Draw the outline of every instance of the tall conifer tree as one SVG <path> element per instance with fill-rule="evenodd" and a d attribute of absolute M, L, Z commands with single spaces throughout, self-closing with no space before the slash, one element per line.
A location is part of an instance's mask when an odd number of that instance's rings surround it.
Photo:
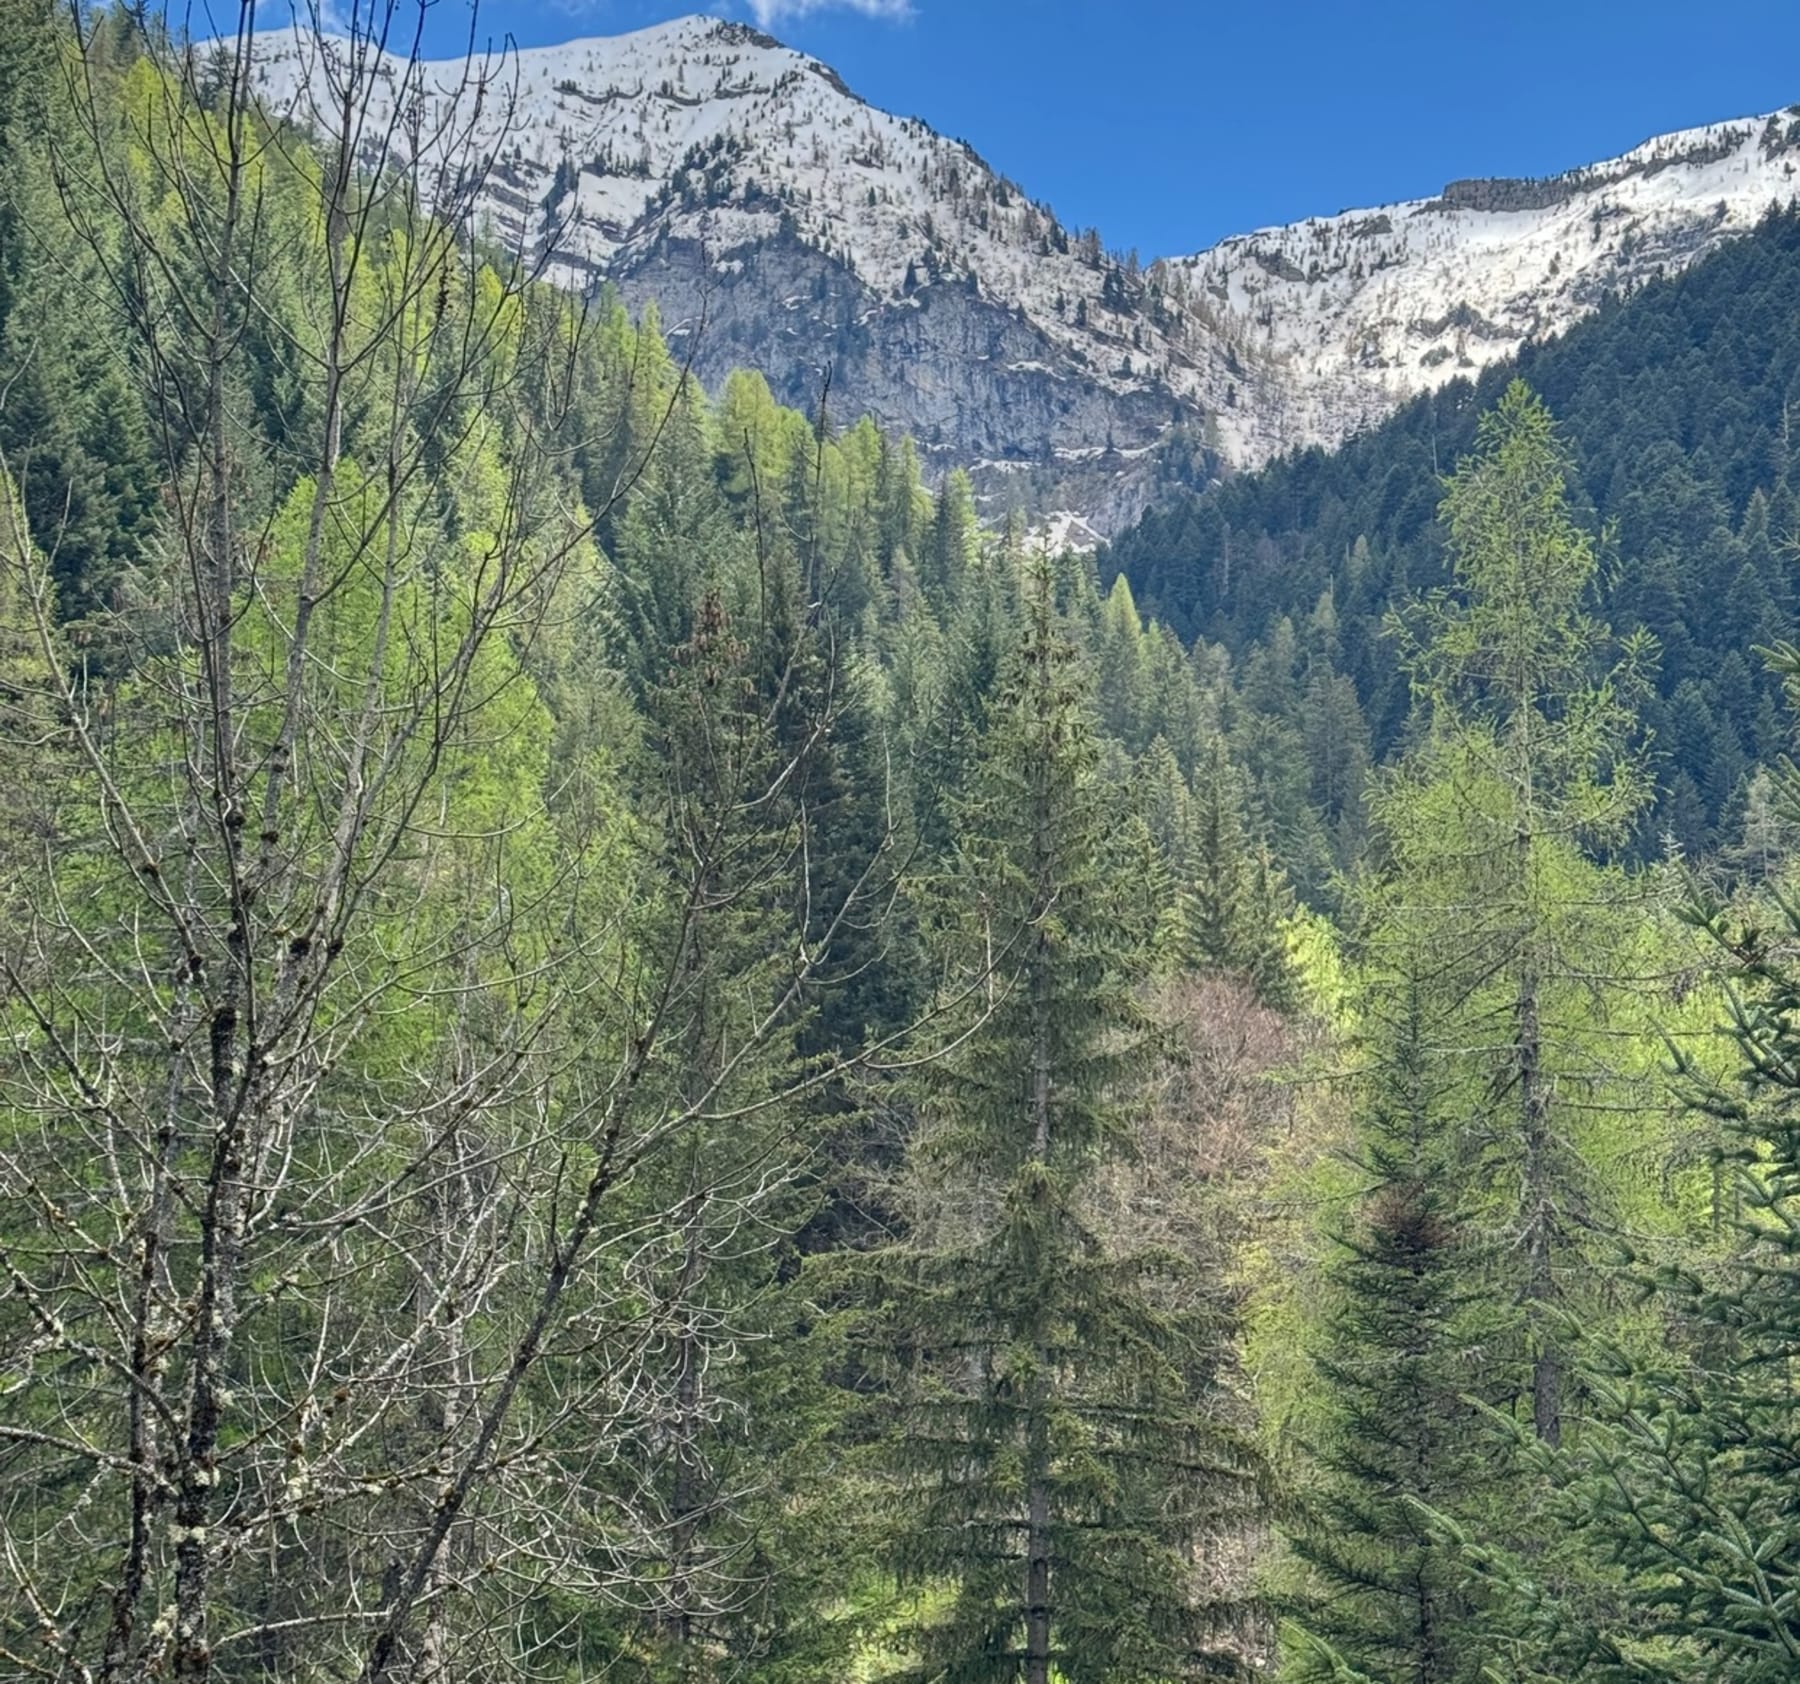
<path fill-rule="evenodd" d="M 1477 1237 L 1458 1201 L 1455 1146 L 1457 1085 L 1431 1035 L 1425 958 L 1419 955 L 1405 974 L 1385 981 L 1372 1013 L 1371 1062 L 1358 1101 L 1353 1162 L 1361 1186 L 1326 1272 L 1334 1307 L 1313 1358 L 1328 1403 L 1315 1465 L 1291 1542 L 1316 1587 L 1303 1610 L 1297 1657 L 1300 1677 L 1327 1680 L 1350 1674 L 1393 1684 L 1457 1684 L 1480 1677 L 1481 1648 L 1472 1623 L 1471 1574 L 1454 1547 L 1434 1533 L 1433 1513 L 1461 1514 L 1494 1483 L 1494 1455 L 1465 1396 L 1481 1389 L 1484 1308 L 1474 1287 Z"/>
<path fill-rule="evenodd" d="M 1606 1225 L 1605 1192 L 1587 1172 L 1581 1137 L 1612 1075 L 1591 1034 L 1619 1002 L 1598 980 L 1612 973 L 1635 928 L 1617 914 L 1623 883 L 1608 880 L 1589 852 L 1620 844 L 1649 796 L 1631 696 L 1640 649 L 1629 644 L 1610 671 L 1596 661 L 1611 635 L 1584 611 L 1597 564 L 1592 543 L 1568 508 L 1566 452 L 1542 403 L 1518 381 L 1481 425 L 1476 449 L 1450 480 L 1443 507 L 1459 591 L 1430 599 L 1408 625 L 1410 673 L 1426 727 L 1420 743 L 1372 804 L 1389 865 L 1374 946 L 1421 946 L 1438 952 L 1439 1026 L 1446 1044 L 1479 1050 L 1462 1063 L 1482 1087 L 1466 1137 L 1468 1175 L 1493 1191 L 1492 1225 L 1513 1237 L 1511 1278 L 1496 1289 L 1518 1302 L 1530 1413 L 1537 1437 L 1554 1444 L 1563 1432 L 1566 1365 L 1558 1306 L 1575 1275 L 1581 1233 Z"/>
<path fill-rule="evenodd" d="M 920 1077 L 912 1241 L 880 1261 L 886 1289 L 876 1346 L 892 1360 L 901 1410 L 895 1564 L 909 1581 L 948 1592 L 917 1629 L 919 1676 L 950 1684 L 1226 1677 L 1242 1668 L 1244 1606 L 1239 1590 L 1200 1553 L 1243 1522 L 1254 1493 L 1254 1458 L 1234 1429 L 1226 1387 L 1229 1328 L 1166 1288 L 1166 1261 L 1119 1250 L 1088 1218 L 1086 1192 L 1099 1165 L 1128 1146 L 1147 1029 L 1133 991 L 1146 962 L 1104 867 L 1108 821 L 1079 654 L 1056 617 L 1048 570 L 1039 567 L 961 825 L 945 964 L 946 1018 L 961 1027 L 949 1051 Z"/>
<path fill-rule="evenodd" d="M 1252 840 L 1247 815 L 1248 797 L 1241 772 L 1229 759 L 1223 739 L 1215 736 L 1195 772 L 1191 796 L 1186 800 L 1178 859 L 1182 961 L 1193 971 L 1236 974 L 1247 980 L 1263 1002 L 1279 1007 L 1292 1003 L 1292 982 L 1280 925 L 1293 904 L 1286 884 L 1264 850 Z"/>

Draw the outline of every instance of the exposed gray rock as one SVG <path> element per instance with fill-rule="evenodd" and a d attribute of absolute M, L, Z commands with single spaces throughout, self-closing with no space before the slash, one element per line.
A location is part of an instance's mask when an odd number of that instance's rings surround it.
<path fill-rule="evenodd" d="M 371 135 L 470 135 L 494 162 L 476 197 L 485 232 L 572 289 L 615 283 L 635 308 L 652 301 L 708 386 L 739 365 L 760 369 L 782 401 L 814 411 L 829 375 L 829 411 L 842 422 L 864 412 L 917 438 L 933 470 L 967 465 L 994 508 L 1078 515 L 1103 532 L 1136 514 L 1175 458 L 1184 472 L 1257 465 L 1294 446 L 1337 443 L 1421 390 L 1571 325 L 1604 299 L 1689 263 L 1800 189 L 1800 111 L 1663 136 L 1617 159 L 1539 181 L 1461 180 L 1432 198 L 1262 230 L 1147 268 L 1106 251 L 1096 231 L 1074 232 L 965 144 L 860 102 L 831 69 L 742 25 L 694 16 L 625 35 L 520 52 L 472 112 L 465 63 L 417 64 L 380 56 L 364 89 Z M 343 43 L 293 30 L 259 37 L 256 82 L 273 109 L 301 123 L 320 121 L 321 65 L 342 61 Z M 422 139 L 418 158 L 376 147 L 370 162 L 431 178 L 448 163 Z"/>
<path fill-rule="evenodd" d="M 879 297 L 842 264 L 790 235 L 745 250 L 723 271 L 698 242 L 661 238 L 617 267 L 615 278 L 629 306 L 656 305 L 670 343 L 711 389 L 736 368 L 761 371 L 779 400 L 810 414 L 825 394 L 829 413 L 841 420 L 863 414 L 914 437 L 929 465 L 969 467 L 988 496 L 1004 504 L 1017 485 L 1029 484 L 1042 506 L 1091 508 L 1094 500 L 1132 509 L 1129 493 L 1103 494 L 1098 481 L 1143 479 L 1135 461 L 1156 446 L 1171 426 L 1200 423 L 1200 406 L 1149 380 L 1122 390 L 1102 384 L 1022 313 L 985 298 L 970 279 L 928 283 L 899 299 Z M 1082 505 L 1056 500 L 1079 489 Z"/>

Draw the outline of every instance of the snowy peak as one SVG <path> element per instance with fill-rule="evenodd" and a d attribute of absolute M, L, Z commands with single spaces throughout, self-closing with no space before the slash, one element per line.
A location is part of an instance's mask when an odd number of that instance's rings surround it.
<path fill-rule="evenodd" d="M 744 26 L 693 16 L 624 36 L 518 51 L 496 66 L 456 59 L 409 67 L 402 58 L 377 55 L 366 77 L 370 167 L 411 167 L 423 181 L 446 179 L 470 137 L 492 165 L 478 189 L 477 220 L 500 242 L 571 288 L 611 280 L 633 301 L 655 299 L 672 338 L 706 320 L 697 368 L 708 380 L 734 364 L 759 366 L 786 400 L 810 406 L 829 364 L 834 405 L 910 431 L 939 459 L 978 467 L 992 487 L 1071 473 L 1090 482 L 1152 449 L 1173 425 L 1192 424 L 1249 379 L 1219 337 L 1165 296 L 1161 281 L 1104 250 L 1096 232 L 1076 233 L 962 143 L 858 100 L 831 69 Z M 324 127 L 353 44 L 289 29 L 258 39 L 254 81 L 269 108 L 305 127 Z"/>
<path fill-rule="evenodd" d="M 1604 300 L 1681 268 L 1800 193 L 1800 107 L 1753 120 L 1715 124 L 1656 138 L 1613 160 L 1534 180 L 1488 179 L 1451 182 L 1439 196 L 1256 231 L 1168 265 L 1196 307 L 1268 369 L 1285 411 L 1280 430 L 1297 442 L 1334 443 L 1385 415 L 1406 398 L 1514 354 L 1525 342 L 1562 332 Z"/>
<path fill-rule="evenodd" d="M 1096 336 L 1132 349 L 1134 337 L 1085 320 L 1088 310 L 1118 316 L 1127 295 L 1144 292 L 1142 277 L 1119 274 L 1095 236 L 1076 237 L 1016 185 L 996 175 L 968 145 L 859 101 L 830 68 L 744 25 L 695 16 L 616 37 L 520 51 L 491 68 L 474 59 L 427 62 L 409 74 L 402 58 L 381 55 L 368 105 L 371 131 L 381 130 L 401 97 L 423 102 L 422 133 L 464 137 L 448 116 L 482 82 L 484 111 L 475 133 L 488 146 L 505 190 L 492 193 L 495 231 L 523 252 L 543 251 L 565 281 L 602 270 L 663 237 L 704 239 L 717 265 L 776 235 L 790 236 L 842 260 L 876 295 L 897 302 L 936 282 L 972 285 L 993 302 L 1062 320 L 1058 338 L 1087 349 Z M 268 105 L 306 126 L 320 127 L 332 102 L 321 94 L 326 71 L 352 49 L 344 41 L 283 30 L 258 39 L 255 82 Z M 1094 374 L 1109 381 L 1124 356 L 1112 356 Z M 435 163 L 426 146 L 412 163 Z"/>
<path fill-rule="evenodd" d="M 330 122 L 333 86 L 357 57 L 365 57 L 367 133 L 384 141 L 399 106 L 413 106 L 401 125 L 401 165 L 424 168 L 443 162 L 452 148 L 487 154 L 501 182 L 489 191 L 496 233 L 521 250 L 564 249 L 574 270 L 605 260 L 668 190 L 676 174 L 727 138 L 780 118 L 815 85 L 819 102 L 852 101 L 834 72 L 745 25 L 694 15 L 615 37 L 411 65 L 397 54 L 295 28 L 257 38 L 255 83 L 268 106 L 307 128 Z M 403 150 L 408 133 L 418 137 L 415 155 Z"/>
<path fill-rule="evenodd" d="M 743 25 L 695 15 L 627 34 L 479 59 L 413 63 L 364 45 L 287 29 L 257 38 L 255 81 L 268 106 L 306 128 L 332 127 L 348 67 L 359 66 L 367 167 L 411 170 L 434 203 L 461 193 L 487 236 L 573 290 L 613 283 L 633 305 L 654 301 L 708 383 L 741 365 L 760 368 L 782 400 L 810 409 L 828 384 L 833 408 L 911 433 L 937 463 L 969 465 L 995 505 L 1071 512 L 1104 533 L 1141 510 L 1175 434 L 1188 460 L 1249 468 L 1295 446 L 1338 443 L 1416 394 L 1569 328 L 1603 299 L 1680 269 L 1800 191 L 1800 109 L 1663 136 L 1615 159 L 1538 181 L 1453 181 L 1438 196 L 1255 231 L 1147 268 L 1106 251 L 1096 231 L 1075 232 L 962 143 L 860 101 L 829 67 Z"/>

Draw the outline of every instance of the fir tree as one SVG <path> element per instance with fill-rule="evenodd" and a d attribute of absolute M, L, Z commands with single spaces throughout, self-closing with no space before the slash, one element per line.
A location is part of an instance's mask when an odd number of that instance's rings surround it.
<path fill-rule="evenodd" d="M 1254 1459 L 1232 1426 L 1225 1388 L 1228 1328 L 1159 1288 L 1161 1260 L 1118 1252 L 1087 1218 L 1083 1193 L 1099 1164 L 1127 1147 L 1146 1026 L 1132 990 L 1145 965 L 1105 862 L 1109 823 L 1077 651 L 1056 619 L 1047 569 L 1040 566 L 960 831 L 946 969 L 947 1018 L 965 1025 L 949 1051 L 921 1075 L 911 1242 L 880 1260 L 885 1294 L 875 1347 L 893 1363 L 901 1411 L 895 1563 L 906 1581 L 946 1591 L 916 1631 L 920 1676 L 952 1684 L 1193 1678 L 1243 1670 L 1241 1593 L 1193 1559 L 1196 1549 L 1241 1525 L 1254 1494 Z"/>
<path fill-rule="evenodd" d="M 1182 888 L 1179 901 L 1182 963 L 1199 973 L 1224 972 L 1242 976 L 1265 1003 L 1278 1006 L 1290 1003 L 1292 990 L 1280 924 L 1290 907 L 1286 886 L 1264 850 L 1253 844 L 1246 818 L 1247 797 L 1241 775 L 1228 759 L 1222 739 L 1214 739 L 1196 773 L 1184 820 L 1178 866 Z"/>
<path fill-rule="evenodd" d="M 1388 1684 L 1451 1684 L 1480 1677 L 1481 1648 L 1472 1622 L 1472 1574 L 1432 1519 L 1443 1513 L 1468 1515 L 1473 1497 L 1494 1488 L 1494 1452 L 1465 1396 L 1482 1388 L 1478 1242 L 1457 1200 L 1456 1084 L 1428 1031 L 1427 966 L 1422 955 L 1382 987 L 1374 1004 L 1372 1059 L 1357 1110 L 1353 1156 L 1359 1186 L 1354 1217 L 1338 1237 L 1325 1282 L 1335 1307 L 1313 1357 L 1328 1405 L 1292 1546 L 1311 1571 L 1297 1649 L 1300 1677 L 1342 1678 L 1343 1670 Z"/>
<path fill-rule="evenodd" d="M 728 518 L 720 492 L 705 468 L 698 418 L 684 408 L 671 415 L 659 445 L 633 488 L 618 526 L 612 582 L 615 656 L 636 698 L 646 702 L 670 677 L 675 655 L 694 635 L 694 615 L 705 588 L 720 589 L 720 579 L 745 571 L 743 536 Z"/>
<path fill-rule="evenodd" d="M 742 576 L 743 552 L 721 542 L 702 554 L 692 602 L 671 610 L 688 637 L 648 663 L 664 674 L 644 695 L 643 804 L 660 829 L 667 900 L 650 907 L 640 938 L 667 946 L 676 1032 L 660 1074 L 674 1107 L 699 1110 L 680 1149 L 639 1176 L 647 1210 L 671 1212 L 640 1238 L 635 1266 L 657 1339 L 655 1431 L 637 1446 L 636 1489 L 658 1518 L 649 1615 L 598 1634 L 608 1671 L 620 1677 L 699 1684 L 756 1666 L 802 1678 L 836 1677 L 852 1628 L 826 1606 L 830 1574 L 861 1547 L 853 1517 L 817 1500 L 827 1442 L 844 1400 L 823 1375 L 828 1332 L 786 1286 L 796 1237 L 818 1203 L 818 1145 L 831 1125 L 817 1096 L 790 1092 L 804 1041 L 818 1039 L 819 1020 L 782 1003 L 799 940 L 826 942 L 834 910 L 855 890 L 827 871 L 795 881 L 816 852 L 799 844 L 814 822 L 804 793 L 834 775 L 810 738 L 804 710 L 829 700 L 802 670 L 810 657 L 776 591 L 772 625 L 739 629 L 726 602 L 733 595 L 747 616 L 768 605 Z"/>
<path fill-rule="evenodd" d="M 921 567 L 921 578 L 937 600 L 953 600 L 961 593 L 978 549 L 979 531 L 972 486 L 966 473 L 959 468 L 948 475 L 937 497 L 931 529 Z"/>

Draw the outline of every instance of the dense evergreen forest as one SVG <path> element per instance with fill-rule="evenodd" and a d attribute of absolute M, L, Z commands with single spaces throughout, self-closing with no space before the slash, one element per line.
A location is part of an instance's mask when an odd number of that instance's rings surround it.
<path fill-rule="evenodd" d="M 1301 452 L 1262 472 L 1159 505 L 1112 547 L 1103 576 L 1126 576 L 1141 603 L 1187 640 L 1200 635 L 1231 654 L 1257 718 L 1245 734 L 1301 741 L 1325 704 L 1340 740 L 1307 743 L 1308 801 L 1259 764 L 1258 784 L 1309 889 L 1329 865 L 1346 863 L 1345 846 L 1323 852 L 1304 804 L 1340 826 L 1368 759 L 1389 760 L 1406 734 L 1412 693 L 1387 631 L 1391 611 L 1452 581 L 1451 558 L 1438 512 L 1441 477 L 1472 447 L 1478 422 L 1512 378 L 1526 378 L 1561 422 L 1571 461 L 1570 499 L 1604 541 L 1598 603 L 1620 633 L 1644 630 L 1656 640 L 1657 658 L 1641 716 L 1653 739 L 1659 796 L 1632 849 L 1639 859 L 1673 848 L 1693 857 L 1741 846 L 1764 801 L 1754 775 L 1782 753 L 1788 728 L 1779 679 L 1754 651 L 1794 636 L 1793 543 L 1800 519 L 1794 488 L 1793 410 L 1800 399 L 1800 211 L 1791 209 L 1678 277 L 1656 283 L 1511 363 L 1425 396 L 1337 453 Z"/>
<path fill-rule="evenodd" d="M 782 409 L 750 374 L 703 394 L 647 317 L 545 288 L 474 225 L 472 152 L 420 183 L 408 100 L 385 131 L 365 119 L 366 52 L 340 61 L 336 133 L 296 135 L 249 98 L 248 35 L 189 53 L 146 16 L 0 0 L 0 1672 L 19 1679 L 1134 1684 L 1269 1676 L 1299 1684 L 1768 1684 L 1800 1676 L 1799 1414 L 1800 910 L 1793 898 L 1786 406 L 1790 218 L 1532 358 L 1524 380 L 1453 390 L 1332 458 L 1304 457 L 1148 520 L 1113 552 L 1120 576 L 982 524 L 965 478 L 926 488 L 911 446 L 860 419 Z"/>

